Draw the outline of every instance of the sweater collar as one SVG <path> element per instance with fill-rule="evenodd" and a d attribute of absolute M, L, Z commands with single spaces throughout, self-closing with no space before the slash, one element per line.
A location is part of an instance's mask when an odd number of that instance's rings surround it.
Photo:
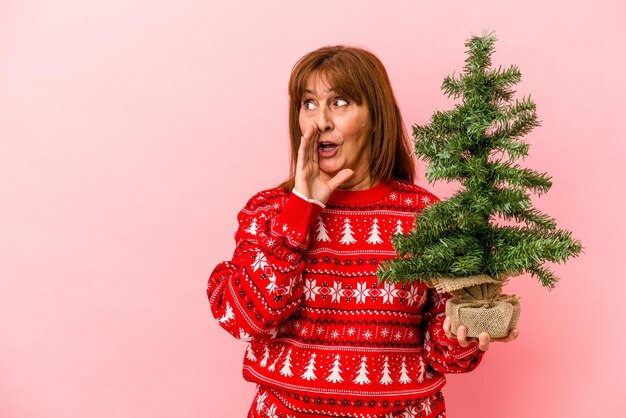
<path fill-rule="evenodd" d="M 373 203 L 379 201 L 389 194 L 388 193 L 391 189 L 391 183 L 380 180 L 374 186 L 369 189 L 359 190 L 355 191 L 335 189 L 327 201 L 330 203 L 353 204 L 358 204 Z"/>

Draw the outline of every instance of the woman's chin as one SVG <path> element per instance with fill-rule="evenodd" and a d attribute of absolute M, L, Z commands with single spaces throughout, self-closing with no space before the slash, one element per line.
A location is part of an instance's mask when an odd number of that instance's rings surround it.
<path fill-rule="evenodd" d="M 330 177 L 334 177 L 342 168 L 343 167 L 339 167 L 335 164 L 320 164 L 320 170 Z"/>

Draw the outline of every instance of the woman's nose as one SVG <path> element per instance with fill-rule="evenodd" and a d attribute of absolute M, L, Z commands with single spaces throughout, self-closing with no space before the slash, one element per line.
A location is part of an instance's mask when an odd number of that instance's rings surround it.
<path fill-rule="evenodd" d="M 332 119 L 328 112 L 328 109 L 324 108 L 322 108 L 318 113 L 316 120 L 318 126 L 318 130 L 322 132 L 332 130 L 333 126 L 332 121 Z"/>

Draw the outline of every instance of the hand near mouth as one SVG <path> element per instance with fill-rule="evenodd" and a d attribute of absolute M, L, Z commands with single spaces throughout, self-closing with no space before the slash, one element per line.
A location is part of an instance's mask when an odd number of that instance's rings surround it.
<path fill-rule="evenodd" d="M 297 158 L 295 178 L 295 189 L 309 198 L 314 199 L 325 204 L 332 193 L 338 186 L 350 178 L 355 172 L 350 169 L 342 169 L 338 173 L 331 177 L 319 168 L 319 157 L 318 153 L 319 143 L 319 133 L 317 125 L 313 122 L 306 130 L 302 136 Z"/>

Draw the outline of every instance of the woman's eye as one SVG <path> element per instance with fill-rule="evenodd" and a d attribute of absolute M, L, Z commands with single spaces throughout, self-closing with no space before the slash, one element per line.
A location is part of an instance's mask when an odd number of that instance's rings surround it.
<path fill-rule="evenodd" d="M 345 99 L 341 98 L 337 98 L 335 101 L 335 106 L 340 107 L 347 106 L 349 103 L 349 101 Z"/>
<path fill-rule="evenodd" d="M 311 110 L 315 108 L 315 107 L 314 103 L 310 100 L 306 100 L 302 102 L 302 108 L 304 108 L 306 110 Z"/>

